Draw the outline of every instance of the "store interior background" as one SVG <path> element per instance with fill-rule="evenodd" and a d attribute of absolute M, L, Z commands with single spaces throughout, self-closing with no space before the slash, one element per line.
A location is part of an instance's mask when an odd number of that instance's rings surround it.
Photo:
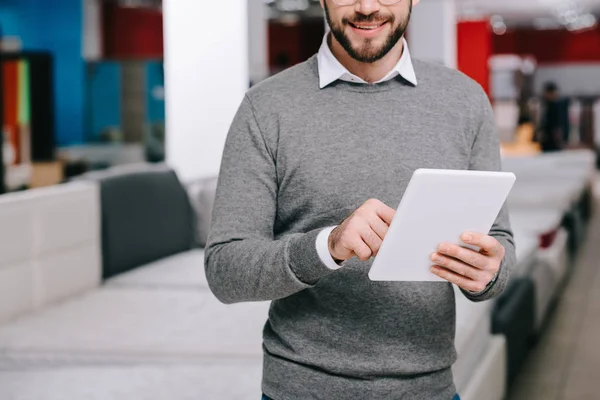
<path fill-rule="evenodd" d="M 162 5 L 159 0 L 58 0 L 51 2 L 36 0 L 0 0 L 0 31 L 4 51 L 24 51 L 21 59 L 3 61 L 3 98 L 4 165 L 6 169 L 6 191 L 53 184 L 88 170 L 144 160 L 155 162 L 164 160 L 169 150 L 169 133 L 173 136 L 172 144 L 173 158 L 190 157 L 185 147 L 208 159 L 203 167 L 182 167 L 185 175 L 212 175 L 218 163 L 216 155 L 224 139 L 224 132 L 245 89 L 283 69 L 304 61 L 319 49 L 325 28 L 319 1 L 312 0 L 253 1 L 246 7 L 203 5 L 199 11 L 207 15 L 225 15 L 225 25 L 202 31 L 172 10 L 174 21 L 164 29 Z M 455 6 L 456 19 L 456 59 L 448 62 L 478 81 L 488 93 L 496 108 L 503 141 L 513 142 L 520 113 L 527 108 L 534 123 L 540 120 L 535 105 L 547 81 L 557 82 L 561 95 L 571 101 L 569 120 L 573 132 L 571 144 L 594 145 L 593 108 L 600 93 L 600 29 L 594 15 L 598 5 L 591 0 L 572 0 L 560 2 L 480 1 L 457 0 Z M 164 65 L 165 39 L 171 38 L 173 89 L 173 104 L 173 120 L 185 119 L 167 134 L 165 126 L 165 70 Z M 27 60 L 28 55 L 47 54 L 50 60 L 33 77 L 18 71 L 19 60 Z M 25 94 L 25 84 L 33 91 L 44 91 L 44 98 L 33 99 Z M 210 116 L 185 117 L 182 107 L 202 113 L 205 109 Z M 414 42 L 419 40 L 425 23 L 413 22 L 420 30 L 414 34 Z M 428 58 L 426 51 L 414 49 L 417 57 Z M 414 13 L 426 14 L 427 1 Z M 39 122 L 35 118 L 45 113 L 46 120 Z M 34 100 L 33 115 L 27 102 Z M 215 80 L 215 72 L 224 74 Z"/>
<path fill-rule="evenodd" d="M 222 151 L 230 123 L 246 91 L 263 80 L 312 56 L 320 48 L 326 28 L 319 0 L 0 0 L 0 317 L 0 400 L 120 399 L 130 398 L 191 400 L 201 398 L 252 399 L 260 395 L 261 335 L 268 304 L 221 305 L 211 294 L 204 275 L 203 246 L 196 235 L 206 235 Z M 519 276 L 505 297 L 482 307 L 462 303 L 464 329 L 459 329 L 459 354 L 479 345 L 497 356 L 493 363 L 457 366 L 463 373 L 460 388 L 464 400 L 596 399 L 600 354 L 597 350 L 600 279 L 597 243 L 600 239 L 598 161 L 600 150 L 600 0 L 424 0 L 415 8 L 407 36 L 412 56 L 460 70 L 483 86 L 492 103 L 505 160 L 518 179 L 511 201 L 511 216 L 520 247 Z M 561 151 L 544 155 L 539 139 L 547 105 L 543 90 L 550 81 L 558 86 L 558 97 L 552 101 L 564 143 Z M 488 358 L 472 353 L 474 363 Z"/>

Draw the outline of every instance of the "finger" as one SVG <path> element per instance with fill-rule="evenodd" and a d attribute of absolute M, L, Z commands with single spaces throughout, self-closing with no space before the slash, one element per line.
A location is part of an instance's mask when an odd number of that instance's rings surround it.
<path fill-rule="evenodd" d="M 485 269 L 488 264 L 488 257 L 482 254 L 471 249 L 463 248 L 463 247 L 447 243 L 443 243 L 438 247 L 438 251 L 441 255 L 445 255 L 455 259 L 460 260 L 470 266 L 480 269 Z"/>
<path fill-rule="evenodd" d="M 475 267 L 469 265 L 459 260 L 441 255 L 438 253 L 434 253 L 431 258 L 431 259 L 436 266 L 439 266 L 449 270 L 461 276 L 463 276 L 475 281 L 482 280 L 485 278 L 483 271 Z"/>
<path fill-rule="evenodd" d="M 501 244 L 494 238 L 488 235 L 480 233 L 466 232 L 462 235 L 461 240 L 466 244 L 473 245 L 480 248 L 484 252 L 491 255 L 501 255 L 502 251 L 504 250 Z"/>
<path fill-rule="evenodd" d="M 369 246 L 365 243 L 360 235 L 357 235 L 355 239 L 350 242 L 350 250 L 354 252 L 358 258 L 362 261 L 367 261 L 373 255 L 372 251 Z"/>
<path fill-rule="evenodd" d="M 370 225 L 366 224 L 360 231 L 360 235 L 363 241 L 370 249 L 373 256 L 377 255 L 382 243 L 382 239 L 378 235 L 376 232 L 371 229 Z"/>
<path fill-rule="evenodd" d="M 396 211 L 392 208 L 381 202 L 380 202 L 378 206 L 376 207 L 375 211 L 378 216 L 389 226 L 391 223 L 395 215 Z"/>
<path fill-rule="evenodd" d="M 468 291 L 477 293 L 482 291 L 485 289 L 485 285 L 481 282 L 472 280 L 441 267 L 437 266 L 433 266 L 431 269 L 432 273 L 449 282 L 456 285 L 461 288 Z"/>
<path fill-rule="evenodd" d="M 374 220 L 369 221 L 370 228 L 376 233 L 382 241 L 385 237 L 389 229 L 389 227 L 386 222 L 385 223 L 382 219 L 376 218 L 372 219 Z"/>

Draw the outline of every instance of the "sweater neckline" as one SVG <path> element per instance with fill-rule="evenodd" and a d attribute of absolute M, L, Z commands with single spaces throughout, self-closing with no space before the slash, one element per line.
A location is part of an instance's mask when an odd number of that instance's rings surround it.
<path fill-rule="evenodd" d="M 365 93 L 376 93 L 389 91 L 399 86 L 404 87 L 415 87 L 411 83 L 407 81 L 399 75 L 392 79 L 384 82 L 369 84 L 360 83 L 343 81 L 344 80 L 338 80 L 319 90 L 326 90 L 333 87 L 354 92 Z M 315 75 L 318 84 L 319 73 L 318 68 L 317 56 L 314 55 L 306 61 Z"/>

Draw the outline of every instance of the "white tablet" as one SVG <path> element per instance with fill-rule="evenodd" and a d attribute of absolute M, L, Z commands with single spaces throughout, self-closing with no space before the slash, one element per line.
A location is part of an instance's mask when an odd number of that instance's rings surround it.
<path fill-rule="evenodd" d="M 444 170 L 420 169 L 415 171 L 408 185 L 378 254 L 373 262 L 369 275 L 372 281 L 444 281 L 429 271 L 432 265 L 431 256 L 442 242 L 455 243 L 468 248 L 459 238 L 465 231 L 488 233 L 492 227 L 516 180 L 514 173 L 461 170 Z"/>

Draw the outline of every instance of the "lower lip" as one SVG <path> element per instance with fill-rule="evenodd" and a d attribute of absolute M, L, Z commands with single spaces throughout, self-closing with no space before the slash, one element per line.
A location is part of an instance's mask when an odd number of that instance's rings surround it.
<path fill-rule="evenodd" d="M 373 38 L 379 35 L 383 30 L 387 24 L 387 22 L 377 28 L 369 30 L 357 28 L 351 25 L 350 26 L 355 33 L 360 36 L 366 38 Z"/>

